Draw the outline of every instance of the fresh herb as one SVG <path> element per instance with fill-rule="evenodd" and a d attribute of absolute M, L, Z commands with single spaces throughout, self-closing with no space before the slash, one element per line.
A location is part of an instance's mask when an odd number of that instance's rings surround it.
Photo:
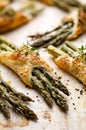
<path fill-rule="evenodd" d="M 37 57 L 39 54 L 38 50 L 36 53 Z"/>
<path fill-rule="evenodd" d="M 6 15 L 4 16 L 10 16 L 8 17 L 13 16 L 15 15 L 15 11 L 12 9 L 7 10 L 4 14 Z"/>
<path fill-rule="evenodd" d="M 4 11 L 3 10 L 3 8 L 0 8 L 0 12 Z"/>
<path fill-rule="evenodd" d="M 25 54 L 26 57 L 28 55 L 28 51 L 26 51 Z"/>
<path fill-rule="evenodd" d="M 86 46 L 83 46 L 83 45 L 79 48 L 78 48 L 81 52 L 82 54 L 86 54 Z"/>
<path fill-rule="evenodd" d="M 17 49 L 17 52 L 21 53 L 22 51 L 22 49 Z"/>
<path fill-rule="evenodd" d="M 33 47 L 32 48 L 31 46 L 31 50 L 34 51 L 37 49 Z"/>

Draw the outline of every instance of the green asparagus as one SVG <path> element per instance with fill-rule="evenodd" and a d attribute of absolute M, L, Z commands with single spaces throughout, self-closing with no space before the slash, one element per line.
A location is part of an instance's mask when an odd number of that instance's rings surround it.
<path fill-rule="evenodd" d="M 22 101 L 17 98 L 15 99 L 16 98 L 12 98 L 14 97 L 8 94 L 10 93 L 6 93 L 8 92 L 2 87 L 4 86 L 0 86 L 0 95 L 7 101 L 11 104 L 13 108 L 18 114 L 22 115 L 28 119 L 38 120 L 37 119 L 37 117 L 35 113 L 22 102 L 20 102 Z"/>
<path fill-rule="evenodd" d="M 50 31 L 45 33 L 42 35 L 38 34 L 40 35 L 29 36 L 30 39 L 31 37 L 31 41 L 29 41 L 29 42 L 32 47 L 36 47 L 37 48 L 43 46 L 44 47 L 48 47 L 46 46 L 51 45 L 58 46 L 59 45 L 66 40 L 68 36 L 72 33 L 72 29 L 74 25 L 73 22 L 68 22 L 64 23 L 60 26 L 59 26 L 56 28 Z"/>
<path fill-rule="evenodd" d="M 63 55 L 67 54 L 71 57 L 73 58 L 80 57 L 83 59 L 81 60 L 85 60 L 82 58 L 85 58 L 86 56 L 86 47 L 82 46 L 80 47 L 82 48 L 77 48 L 74 44 L 68 41 L 65 41 L 65 45 L 63 45 L 59 48 L 61 49 L 58 49 L 55 47 L 51 45 L 47 47 L 49 48 L 47 48 L 49 53 L 55 57 L 55 58 L 61 56 L 65 56 Z"/>
<path fill-rule="evenodd" d="M 51 45 L 49 46 L 48 46 L 47 50 L 48 48 L 48 52 L 56 58 L 57 57 L 62 56 L 66 54 L 68 54 L 72 57 L 76 57 L 80 55 L 79 53 L 80 53 L 79 49 L 74 46 L 71 42 L 66 41 L 65 44 L 66 45 L 64 45 L 59 49 L 58 49 L 55 47 Z"/>
<path fill-rule="evenodd" d="M 66 111 L 68 110 L 68 106 L 66 101 L 62 95 L 60 94 L 59 93 L 57 89 L 56 88 L 56 84 L 57 86 L 59 85 L 55 83 L 55 80 L 54 83 L 51 79 L 51 82 L 46 79 L 47 78 L 52 78 L 50 77 L 45 77 L 45 75 L 41 73 L 40 69 L 38 68 L 36 68 L 33 72 L 36 77 L 40 80 L 41 80 L 42 84 L 44 84 L 44 88 L 49 92 L 54 99 L 56 103 L 60 108 L 61 110 Z M 67 94 L 69 94 L 67 89 L 65 88 L 66 91 L 65 91 L 62 89 L 60 89 L 64 92 L 67 92 Z M 46 71 L 43 72 L 46 73 Z M 59 87 L 61 87 L 60 85 Z M 41 69 L 42 71 L 42 68 Z"/>
<path fill-rule="evenodd" d="M 0 85 L 2 85 L 10 95 L 10 92 L 13 96 L 14 94 L 14 98 L 16 96 L 23 101 L 33 101 L 30 97 L 25 95 L 22 93 L 18 92 L 9 85 L 3 80 L 1 76 L 0 77 Z"/>
<path fill-rule="evenodd" d="M 35 76 L 30 80 L 32 80 L 32 84 L 33 86 L 41 95 L 49 106 L 52 107 L 53 105 L 52 97 L 51 97 L 50 93 L 46 91 L 42 83 L 40 82 L 42 81 L 37 81 L 37 77 Z"/>

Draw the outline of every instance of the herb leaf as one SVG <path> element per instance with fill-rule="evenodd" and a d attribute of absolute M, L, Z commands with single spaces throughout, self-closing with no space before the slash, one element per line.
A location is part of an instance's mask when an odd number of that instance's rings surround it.
<path fill-rule="evenodd" d="M 86 46 L 83 46 L 83 45 L 79 48 L 78 48 L 81 52 L 82 54 L 86 54 Z"/>

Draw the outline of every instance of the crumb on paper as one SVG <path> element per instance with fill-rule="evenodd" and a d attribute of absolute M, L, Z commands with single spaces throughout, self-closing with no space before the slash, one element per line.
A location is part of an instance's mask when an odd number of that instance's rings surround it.
<path fill-rule="evenodd" d="M 75 103 L 72 104 L 75 105 Z"/>
<path fill-rule="evenodd" d="M 62 78 L 61 74 L 58 78 L 58 79 L 62 79 Z"/>
<path fill-rule="evenodd" d="M 42 128 L 45 129 L 45 127 Z"/>
<path fill-rule="evenodd" d="M 80 95 L 83 95 L 83 90 L 80 90 Z"/>
<path fill-rule="evenodd" d="M 11 83 L 10 79 L 9 81 L 8 79 L 7 84 L 10 85 Z"/>
<path fill-rule="evenodd" d="M 37 101 L 40 102 L 39 98 Z"/>
<path fill-rule="evenodd" d="M 1 123 L 0 121 L 0 125 L 4 128 L 17 127 L 15 126 L 23 127 L 28 125 L 29 123 L 29 121 L 25 118 L 21 118 L 24 120 L 20 121 L 16 121 L 16 122 L 11 121 L 6 123 Z"/>
<path fill-rule="evenodd" d="M 80 99 L 80 97 L 77 98 Z"/>
<path fill-rule="evenodd" d="M 44 120 L 45 119 L 48 119 L 49 123 L 51 120 L 51 116 L 49 112 L 47 111 L 45 111 L 43 115 Z"/>
<path fill-rule="evenodd" d="M 66 81 L 65 85 L 69 85 L 68 81 L 67 83 Z"/>
<path fill-rule="evenodd" d="M 29 93 L 25 93 L 28 95 L 29 95 Z"/>
<path fill-rule="evenodd" d="M 79 89 L 77 88 L 74 89 L 77 91 L 79 91 Z"/>
<path fill-rule="evenodd" d="M 35 97 L 38 98 L 38 95 Z"/>
<path fill-rule="evenodd" d="M 76 110 L 76 108 L 73 109 Z"/>

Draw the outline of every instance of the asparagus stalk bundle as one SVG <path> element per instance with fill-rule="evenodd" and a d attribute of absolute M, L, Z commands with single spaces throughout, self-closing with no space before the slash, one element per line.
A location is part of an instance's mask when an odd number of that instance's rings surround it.
<path fill-rule="evenodd" d="M 74 9 L 75 8 L 80 8 L 86 11 L 86 5 L 82 4 L 80 1 L 76 0 L 60 0 L 62 1 L 58 0 L 39 0 L 49 5 L 53 5 L 57 6 L 62 9 L 68 12 Z"/>
<path fill-rule="evenodd" d="M 25 95 L 22 93 L 18 92 L 10 86 L 2 79 L 1 74 L 0 77 L 0 99 L 1 97 L 0 102 L 0 110 L 7 119 L 8 119 L 10 118 L 10 114 L 8 106 L 9 105 L 5 102 L 3 101 L 5 100 L 10 103 L 10 104 L 13 108 L 13 110 L 17 112 L 19 114 L 27 118 L 27 119 L 31 119 L 36 120 L 37 118 L 36 114 L 29 108 L 24 104 L 24 100 L 25 102 L 28 101 L 33 101 L 30 97 Z"/>
<path fill-rule="evenodd" d="M 31 20 L 32 20 L 33 16 L 34 18 L 36 14 L 37 15 L 43 8 L 41 7 L 37 7 L 35 2 L 34 1 L 32 2 L 28 1 L 30 2 L 25 6 L 21 8 L 18 10 L 16 10 L 12 8 L 7 8 L 3 10 L 0 14 L 0 31 L 1 35 L 3 33 L 5 33 L 9 31 L 19 27 L 27 23 Z"/>
<path fill-rule="evenodd" d="M 43 46 L 43 47 L 47 47 L 48 45 L 52 45 L 57 46 L 67 39 L 68 36 L 72 33 L 72 29 L 74 25 L 72 21 L 68 21 L 70 22 L 65 22 L 61 24 L 61 25 L 50 31 L 43 34 L 44 35 L 38 34 L 40 35 L 36 35 L 28 36 L 31 38 L 31 42 L 30 43 L 32 47 L 36 47 L 37 48 Z"/>
<path fill-rule="evenodd" d="M 43 34 L 28 36 L 31 40 L 29 41 L 31 46 L 38 48 L 39 47 L 44 46 L 42 47 L 47 47 L 48 45 L 52 45 L 57 46 L 62 43 L 66 40 L 70 40 L 75 39 L 85 32 L 86 30 L 86 12 L 82 10 L 75 10 L 72 12 L 66 17 L 62 19 L 62 22 L 60 26 L 58 26 L 54 29 Z"/>
<path fill-rule="evenodd" d="M 81 48 L 78 48 L 71 43 L 67 41 L 66 43 L 65 41 L 65 45 L 64 45 L 59 49 L 58 49 L 55 47 L 51 45 L 48 47 L 48 51 L 55 59 L 55 63 L 63 70 L 67 72 L 72 75 L 85 85 L 86 85 L 86 49 L 83 45 Z"/>
<path fill-rule="evenodd" d="M 2 63 L 9 67 L 16 72 L 23 81 L 26 84 L 33 88 L 41 94 L 41 95 L 44 99 L 48 105 L 48 106 L 52 107 L 53 105 L 53 99 L 60 108 L 62 110 L 65 112 L 69 111 L 68 110 L 68 105 L 66 99 L 60 94 L 59 90 L 63 92 L 64 94 L 69 95 L 69 92 L 66 87 L 54 73 L 52 70 L 52 68 L 42 59 L 41 58 L 36 50 L 28 45 L 24 45 L 24 46 L 18 49 L 2 39 L 0 39 L 0 59 L 1 63 Z M 4 59 L 3 62 L 1 56 L 2 54 L 6 54 L 2 56 L 4 57 Z M 7 54 L 8 55 L 11 56 L 8 58 Z M 7 58 L 6 60 L 5 58 L 6 56 Z M 8 60 L 9 58 L 11 60 Z M 10 61 L 12 62 L 9 62 Z M 13 64 L 10 64 L 11 63 Z"/>

